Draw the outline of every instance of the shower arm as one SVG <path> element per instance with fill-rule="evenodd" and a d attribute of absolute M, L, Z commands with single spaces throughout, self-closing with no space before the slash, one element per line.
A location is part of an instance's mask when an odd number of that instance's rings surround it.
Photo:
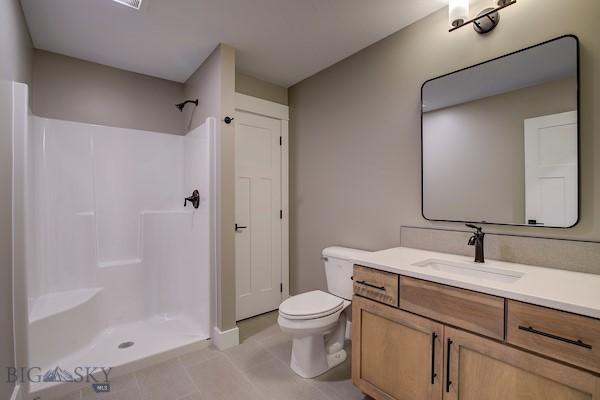
<path fill-rule="evenodd" d="M 197 108 L 199 104 L 199 100 L 197 99 L 195 100 L 187 100 L 181 103 L 179 103 L 175 105 L 177 109 L 179 109 L 180 112 L 183 112 L 184 107 L 189 103 L 194 104 Z"/>

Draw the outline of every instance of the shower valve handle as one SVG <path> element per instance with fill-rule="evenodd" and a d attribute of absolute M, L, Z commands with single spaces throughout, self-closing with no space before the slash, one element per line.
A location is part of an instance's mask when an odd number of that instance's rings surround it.
<path fill-rule="evenodd" d="M 200 202 L 200 197 L 199 192 L 198 190 L 194 190 L 192 196 L 185 198 L 184 205 L 186 208 L 188 201 L 192 203 L 193 206 L 196 210 L 199 206 Z"/>

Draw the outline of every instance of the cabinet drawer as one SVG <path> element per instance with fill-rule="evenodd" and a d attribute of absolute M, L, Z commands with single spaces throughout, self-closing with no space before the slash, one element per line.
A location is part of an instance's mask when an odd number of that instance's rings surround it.
<path fill-rule="evenodd" d="M 470 331 L 493 338 L 504 340 L 504 298 L 489 295 L 406 277 L 402 276 L 400 280 L 400 308 L 407 311 L 411 312 Z"/>
<path fill-rule="evenodd" d="M 596 372 L 600 372 L 600 320 L 577 315 L 533 305 L 526 304 L 515 301 L 508 301 L 507 342 L 514 345 Z"/>
<path fill-rule="evenodd" d="M 398 275 L 361 266 L 355 265 L 353 272 L 353 287 L 354 293 L 367 298 L 396 307 L 398 306 Z"/>

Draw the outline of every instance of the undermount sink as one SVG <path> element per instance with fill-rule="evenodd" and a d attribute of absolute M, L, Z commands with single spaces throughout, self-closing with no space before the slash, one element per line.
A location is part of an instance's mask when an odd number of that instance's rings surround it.
<path fill-rule="evenodd" d="M 473 265 L 439 259 L 429 259 L 413 264 L 413 265 L 431 269 L 436 271 L 440 271 L 458 275 L 477 278 L 497 282 L 510 283 L 514 283 L 524 276 L 524 273 L 492 267 L 489 267 L 484 264 L 480 265 Z"/>

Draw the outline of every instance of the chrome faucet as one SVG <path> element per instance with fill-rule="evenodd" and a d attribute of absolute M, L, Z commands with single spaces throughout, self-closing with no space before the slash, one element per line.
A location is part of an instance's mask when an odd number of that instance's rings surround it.
<path fill-rule="evenodd" d="M 482 228 L 471 224 L 466 224 L 467 227 L 477 230 L 469 239 L 468 244 L 470 246 L 475 246 L 475 263 L 485 263 L 484 254 L 484 239 L 485 233 L 483 233 Z"/>

